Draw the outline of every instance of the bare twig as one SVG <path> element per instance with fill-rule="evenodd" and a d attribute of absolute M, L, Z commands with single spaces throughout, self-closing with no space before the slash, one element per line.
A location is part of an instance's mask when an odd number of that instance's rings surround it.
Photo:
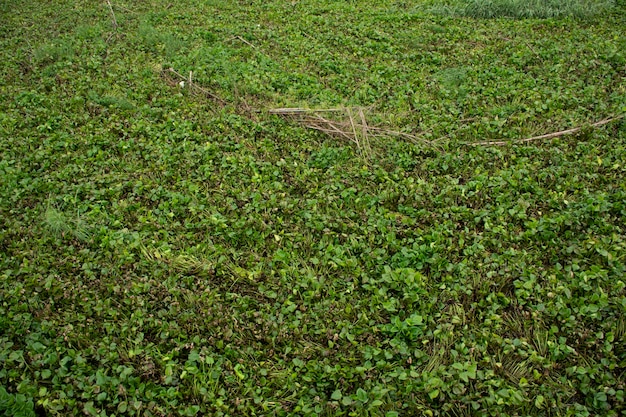
<path fill-rule="evenodd" d="M 524 41 L 524 43 L 535 56 L 542 62 L 543 62 L 543 60 L 542 58 L 535 50 L 528 41 Z"/>
<path fill-rule="evenodd" d="M 487 141 L 471 143 L 466 143 L 466 145 L 473 146 L 499 146 L 508 144 L 523 143 L 545 139 L 550 139 L 576 133 L 585 128 L 584 126 L 574 128 L 533 137 L 517 140 L 509 140 Z M 624 118 L 626 115 L 621 115 L 611 118 L 607 118 L 589 125 L 591 127 L 598 127 Z"/>
<path fill-rule="evenodd" d="M 260 49 L 242 37 L 240 36 L 236 36 L 236 38 L 243 42 L 254 49 L 258 49 L 256 50 Z"/>
<path fill-rule="evenodd" d="M 458 120 L 458 123 L 465 123 L 477 120 L 479 117 L 477 116 L 473 116 L 475 117 L 470 117 Z"/>
<path fill-rule="evenodd" d="M 348 108 L 347 111 L 348 116 L 351 128 L 352 129 L 353 139 L 356 144 L 359 151 L 361 150 L 361 146 L 358 135 L 356 129 L 351 109 Z"/>
<path fill-rule="evenodd" d="M 172 68 L 169 68 L 167 71 L 170 73 L 174 74 L 182 80 L 189 83 L 189 88 L 193 90 L 198 91 L 202 93 L 208 97 L 218 102 L 223 105 L 227 104 L 225 100 L 212 93 L 206 89 L 199 86 L 193 82 L 193 73 L 191 70 L 188 77 L 179 73 Z"/>
<path fill-rule="evenodd" d="M 363 109 L 359 107 L 358 112 L 361 122 L 361 132 L 363 145 L 366 152 L 368 158 L 371 157 L 372 151 L 369 143 L 368 126 Z"/>
<path fill-rule="evenodd" d="M 112 16 L 112 21 L 113 27 L 116 31 L 118 29 L 118 25 L 114 11 L 111 3 L 110 0 L 106 0 L 107 3 Z"/>
<path fill-rule="evenodd" d="M 364 138 L 367 138 L 368 134 L 368 126 L 365 118 L 364 113 L 362 108 L 359 108 L 359 114 L 361 121 L 362 129 L 362 133 Z"/>
<path fill-rule="evenodd" d="M 315 110 L 303 108 L 277 108 L 275 109 L 270 109 L 268 112 L 271 114 L 285 115 L 296 114 L 310 114 L 314 113 L 333 112 L 341 112 L 345 110 L 339 108 L 321 109 L 315 109 Z"/>
<path fill-rule="evenodd" d="M 226 40 L 226 41 L 235 40 L 239 40 L 244 43 L 256 50 L 258 50 L 260 49 L 248 41 L 244 38 L 238 35 L 237 35 L 233 37 Z"/>

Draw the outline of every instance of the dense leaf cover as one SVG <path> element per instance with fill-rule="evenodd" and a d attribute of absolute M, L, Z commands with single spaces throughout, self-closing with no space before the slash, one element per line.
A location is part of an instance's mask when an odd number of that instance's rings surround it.
<path fill-rule="evenodd" d="M 626 112 L 626 18 L 620 6 L 583 19 L 476 19 L 441 13 L 442 2 L 398 1 L 269 0 L 113 1 L 107 2 L 0 2 L 0 389 L 0 412 L 28 415 L 352 415 L 391 416 L 404 415 L 623 415 L 626 362 L 626 124 L 620 121 L 555 139 L 499 146 L 471 146 L 476 141 L 518 139 L 584 125 Z M 370 125 L 406 134 L 369 138 L 371 151 L 366 157 L 354 144 L 267 112 L 276 107 L 331 108 L 345 106 L 364 108 Z"/>

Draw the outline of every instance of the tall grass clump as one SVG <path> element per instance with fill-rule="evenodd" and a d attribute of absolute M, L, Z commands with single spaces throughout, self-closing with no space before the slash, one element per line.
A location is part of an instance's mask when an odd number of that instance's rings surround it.
<path fill-rule="evenodd" d="M 91 236 L 91 233 L 88 226 L 79 218 L 68 218 L 66 214 L 52 207 L 48 207 L 45 212 L 43 221 L 48 230 L 58 237 L 73 237 L 81 241 L 88 241 Z"/>
<path fill-rule="evenodd" d="M 488 19 L 492 18 L 539 19 L 572 17 L 582 19 L 590 18 L 607 11 L 616 5 L 612 0 L 470 0 L 461 3 L 439 8 L 435 11 L 441 14 L 448 14 L 467 17 Z"/>

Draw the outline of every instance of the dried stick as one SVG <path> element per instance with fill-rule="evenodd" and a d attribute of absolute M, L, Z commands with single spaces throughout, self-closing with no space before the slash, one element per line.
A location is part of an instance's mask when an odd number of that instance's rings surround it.
<path fill-rule="evenodd" d="M 304 108 L 277 108 L 275 109 L 270 109 L 268 112 L 271 114 L 285 115 L 292 114 L 307 114 L 323 112 L 342 112 L 343 109 L 336 108 L 324 109 L 317 109 L 313 110 Z"/>
<path fill-rule="evenodd" d="M 367 123 L 363 109 L 359 107 L 358 111 L 361 122 L 362 136 L 362 140 L 364 145 L 364 149 L 365 149 L 368 155 L 366 156 L 370 157 L 372 152 L 371 149 L 369 142 L 368 130 L 368 126 Z"/>
<path fill-rule="evenodd" d="M 360 152 L 361 150 L 361 145 L 357 134 L 355 125 L 351 110 L 348 107 L 347 111 L 352 131 L 354 137 L 354 141 L 356 144 Z"/>
<path fill-rule="evenodd" d="M 242 37 L 238 35 L 235 36 L 226 40 L 227 41 L 236 40 L 234 39 L 239 40 L 254 49 L 258 51 L 259 51 L 259 48 L 254 45 Z"/>
<path fill-rule="evenodd" d="M 192 82 L 192 71 L 190 71 L 189 77 L 183 75 L 179 73 L 172 68 L 169 68 L 168 71 L 176 75 L 183 80 L 189 82 L 191 88 L 195 89 L 203 93 L 214 100 L 217 101 L 223 105 L 227 105 L 226 101 L 225 101 L 216 95 Z"/>
<path fill-rule="evenodd" d="M 524 43 L 537 58 L 542 62 L 543 62 L 543 59 L 541 57 L 534 49 L 530 44 L 529 42 L 524 41 Z"/>
<path fill-rule="evenodd" d="M 470 143 L 466 143 L 466 145 L 473 146 L 489 146 L 494 145 L 498 146 L 505 145 L 511 143 L 522 143 L 529 142 L 537 140 L 545 139 L 549 139 L 559 137 L 571 134 L 581 131 L 585 126 L 574 128 L 533 137 L 523 139 L 519 140 L 513 140 L 507 141 L 503 140 L 495 141 L 489 141 Z M 598 127 L 621 119 L 625 117 L 626 115 L 622 115 L 611 118 L 604 119 L 598 122 L 591 124 L 590 127 Z"/>
<path fill-rule="evenodd" d="M 242 37 L 238 35 L 234 37 L 237 39 L 238 39 L 254 49 L 258 49 L 257 47 L 248 41 L 246 40 Z"/>
<path fill-rule="evenodd" d="M 362 128 L 362 133 L 364 138 L 367 138 L 368 134 L 368 127 L 363 110 L 362 108 L 359 108 L 359 115 L 361 120 Z"/>
<path fill-rule="evenodd" d="M 111 3 L 110 0 L 106 0 L 112 16 L 112 23 L 115 30 L 119 29 L 118 28 L 118 25 L 114 11 Z"/>

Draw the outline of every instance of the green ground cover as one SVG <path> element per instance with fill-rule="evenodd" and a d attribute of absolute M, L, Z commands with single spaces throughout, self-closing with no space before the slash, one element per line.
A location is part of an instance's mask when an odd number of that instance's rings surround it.
<path fill-rule="evenodd" d="M 562 2 L 472 1 L 194 0 L 23 2 L 0 0 L 0 414 L 25 416 L 316 415 L 384 416 L 625 415 L 626 351 L 626 123 L 618 120 L 594 128 L 590 124 L 626 113 L 626 15 L 622 2 Z M 287 117 L 270 109 L 295 108 L 344 110 Z M 574 134 L 524 142 L 518 140 L 579 126 Z M 318 129 L 325 122 L 343 132 L 331 136 Z M 473 145 L 485 141 L 513 142 L 503 146 Z"/>

